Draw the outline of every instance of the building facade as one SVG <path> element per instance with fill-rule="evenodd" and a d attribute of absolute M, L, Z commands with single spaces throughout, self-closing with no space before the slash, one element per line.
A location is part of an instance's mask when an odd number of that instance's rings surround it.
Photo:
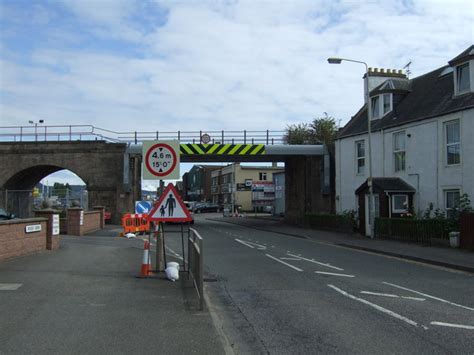
<path fill-rule="evenodd" d="M 194 165 L 187 174 L 186 179 L 185 195 L 187 201 L 206 202 L 211 202 L 212 198 L 211 191 L 211 176 L 212 172 L 221 168 L 221 166 L 207 165 Z"/>
<path fill-rule="evenodd" d="M 273 207 L 275 196 L 275 190 L 273 182 L 273 174 L 284 172 L 284 168 L 273 166 L 257 167 L 259 166 L 242 166 L 238 162 L 219 169 L 212 172 L 211 177 L 211 184 L 212 202 L 218 204 L 224 208 L 231 208 L 232 203 L 243 211 L 268 211 Z"/>
<path fill-rule="evenodd" d="M 421 76 L 411 79 L 399 71 L 374 69 L 369 71 L 368 83 L 364 88 L 369 90 L 372 118 L 371 142 L 372 146 L 372 171 L 375 200 L 375 215 L 387 217 L 398 216 L 413 211 L 419 214 L 431 205 L 447 212 L 456 206 L 462 193 L 474 196 L 474 91 L 474 46 L 471 46 L 444 66 Z M 358 212 L 361 232 L 367 233 L 370 227 L 368 219 L 367 181 L 368 177 L 368 145 L 367 102 L 342 130 L 336 143 L 336 211 L 354 210 Z"/>

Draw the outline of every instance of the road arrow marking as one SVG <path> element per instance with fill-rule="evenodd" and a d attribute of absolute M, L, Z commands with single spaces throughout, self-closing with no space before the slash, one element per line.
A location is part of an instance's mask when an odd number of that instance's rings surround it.
<path fill-rule="evenodd" d="M 0 283 L 0 291 L 13 291 L 18 289 L 24 284 L 18 283 Z"/>
<path fill-rule="evenodd" d="M 368 301 L 364 299 L 359 298 L 350 294 L 342 290 L 333 285 L 329 284 L 327 286 L 333 289 L 343 295 L 349 298 L 365 304 L 377 310 L 395 318 L 404 321 L 404 322 L 413 326 L 418 327 L 418 323 L 394 312 L 378 305 Z M 429 329 L 425 326 L 421 326 L 424 330 Z"/>
<path fill-rule="evenodd" d="M 457 324 L 448 323 L 440 322 L 439 322 L 434 321 L 429 324 L 435 325 L 449 327 L 456 328 L 460 328 L 465 329 L 474 330 L 474 326 Z"/>
<path fill-rule="evenodd" d="M 445 303 L 458 307 L 473 311 L 474 311 L 474 308 L 454 303 L 443 299 L 438 297 L 433 296 L 420 292 L 407 288 L 401 286 L 386 282 L 381 282 L 384 284 L 392 286 L 401 289 L 415 293 L 423 296 L 429 298 Z"/>
<path fill-rule="evenodd" d="M 309 259 L 287 252 L 287 255 L 294 257 L 310 262 L 323 266 L 334 269 L 340 271 L 344 271 L 344 269 L 330 265 L 330 264 L 319 262 L 312 259 Z"/>
<path fill-rule="evenodd" d="M 303 270 L 297 267 L 283 261 L 278 259 L 278 258 L 272 256 L 268 254 L 264 254 L 268 257 L 276 261 L 293 269 L 297 271 L 302 272 Z"/>
<path fill-rule="evenodd" d="M 333 273 L 327 272 L 315 271 L 315 273 L 319 274 L 335 276 L 345 277 L 349 277 L 351 278 L 356 276 L 353 275 L 343 274 Z"/>
<path fill-rule="evenodd" d="M 246 242 L 243 241 L 238 239 L 236 239 L 234 240 L 250 248 L 254 249 L 254 246 L 251 245 L 246 243 Z"/>
<path fill-rule="evenodd" d="M 427 299 L 414 297 L 404 296 L 400 296 L 393 294 L 378 293 L 374 292 L 366 291 L 362 291 L 359 293 L 370 295 L 395 298 L 400 298 L 418 301 L 424 301 Z"/>

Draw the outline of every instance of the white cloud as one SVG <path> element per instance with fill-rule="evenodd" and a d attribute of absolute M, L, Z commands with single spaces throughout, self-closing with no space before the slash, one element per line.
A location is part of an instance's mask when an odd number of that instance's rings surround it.
<path fill-rule="evenodd" d="M 57 35 L 52 43 L 39 44 L 33 52 L 30 64 L 8 58 L 1 62 L 1 86 L 6 95 L 2 95 L 0 105 L 2 124 L 23 124 L 30 118 L 44 119 L 49 124 L 92 124 L 109 129 L 151 131 L 245 129 L 249 130 L 282 129 L 289 123 L 307 121 L 326 112 L 346 123 L 363 102 L 362 81 L 364 67 L 348 63 L 338 66 L 327 65 L 326 58 L 335 55 L 364 60 L 374 67 L 400 68 L 411 59 L 413 75 L 419 75 L 443 65 L 473 42 L 472 30 L 473 14 L 471 2 L 462 2 L 420 1 L 322 2 L 308 1 L 258 2 L 252 1 L 223 3 L 209 2 L 159 2 L 159 6 L 168 8 L 167 22 L 144 32 L 130 19 L 141 2 L 89 0 L 85 1 L 63 1 L 64 5 L 79 18 L 82 28 L 63 34 L 67 49 L 56 46 L 61 40 L 57 27 L 50 32 Z M 122 51 L 69 46 L 78 36 L 82 38 L 90 31 L 102 41 L 124 39 Z M 127 43 L 139 47 L 128 48 Z"/>

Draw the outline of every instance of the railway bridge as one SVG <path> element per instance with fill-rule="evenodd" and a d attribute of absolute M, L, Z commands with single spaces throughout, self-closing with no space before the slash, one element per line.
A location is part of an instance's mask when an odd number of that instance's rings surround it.
<path fill-rule="evenodd" d="M 283 131 L 209 131 L 205 132 L 208 143 L 201 143 L 204 132 L 116 132 L 91 126 L 55 126 L 29 127 L 14 126 L 16 127 L 0 127 L 0 204 L 4 206 L 16 206 L 14 213 L 21 217 L 27 217 L 31 209 L 29 199 L 22 195 L 32 190 L 36 184 L 51 173 L 65 169 L 72 171 L 87 184 L 89 207 L 104 206 L 112 213 L 112 223 L 118 223 L 122 213 L 133 210 L 135 201 L 141 199 L 141 188 L 142 142 L 148 140 L 165 140 L 176 139 L 180 141 L 180 162 L 285 162 L 286 215 L 287 220 L 294 220 L 304 212 L 330 212 L 333 208 L 333 201 L 331 197 L 331 161 L 325 145 L 284 145 Z"/>

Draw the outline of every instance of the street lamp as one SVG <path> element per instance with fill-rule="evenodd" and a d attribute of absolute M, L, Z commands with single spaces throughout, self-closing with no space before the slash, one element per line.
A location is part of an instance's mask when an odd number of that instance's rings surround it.
<path fill-rule="evenodd" d="M 31 120 L 29 120 L 29 124 L 34 124 L 35 126 L 35 141 L 39 140 L 38 139 L 37 132 L 37 128 L 38 124 L 42 124 L 44 123 L 44 119 L 43 121 L 42 119 L 37 122 L 35 122 Z"/>
<path fill-rule="evenodd" d="M 342 61 L 346 61 L 351 62 L 362 64 L 365 66 L 366 72 L 366 88 L 367 88 L 365 93 L 367 106 L 368 126 L 368 150 L 369 172 L 368 182 L 369 190 L 369 213 L 370 233 L 370 237 L 374 239 L 374 225 L 375 209 L 373 189 L 372 178 L 372 162 L 371 139 L 371 122 L 372 116 L 370 100 L 369 91 L 369 75 L 368 66 L 366 62 L 343 58 L 331 57 L 327 59 L 329 64 L 341 64 Z"/>

